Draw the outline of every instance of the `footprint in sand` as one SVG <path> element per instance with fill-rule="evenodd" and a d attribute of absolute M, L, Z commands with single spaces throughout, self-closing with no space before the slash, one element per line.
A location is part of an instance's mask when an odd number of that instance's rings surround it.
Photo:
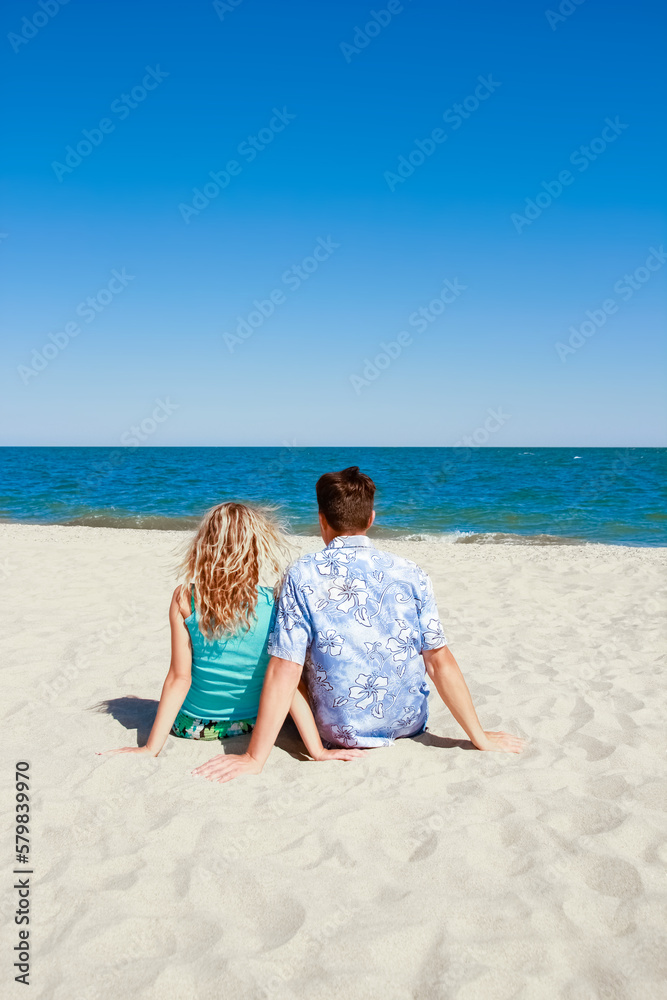
<path fill-rule="evenodd" d="M 581 873 L 584 881 L 589 888 L 604 895 L 624 899 L 639 896 L 643 888 L 641 878 L 634 865 L 620 858 L 606 857 L 595 857 L 589 855 L 588 859 L 582 860 Z"/>

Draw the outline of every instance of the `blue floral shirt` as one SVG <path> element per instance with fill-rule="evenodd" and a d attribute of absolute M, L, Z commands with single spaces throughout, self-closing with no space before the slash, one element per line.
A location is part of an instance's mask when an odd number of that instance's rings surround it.
<path fill-rule="evenodd" d="M 338 536 L 322 551 L 302 557 L 288 569 L 279 600 L 274 627 L 269 636 L 268 650 L 271 655 L 303 665 L 311 704 L 322 739 L 333 746 L 368 747 L 387 745 L 397 737 L 412 735 L 422 730 L 428 717 L 428 687 L 421 651 L 446 646 L 430 579 L 414 562 L 376 549 L 366 535 Z"/>

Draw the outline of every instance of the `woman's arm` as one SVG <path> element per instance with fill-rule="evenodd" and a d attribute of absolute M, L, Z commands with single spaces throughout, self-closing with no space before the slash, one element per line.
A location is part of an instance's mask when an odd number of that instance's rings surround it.
<path fill-rule="evenodd" d="M 360 749 L 344 748 L 326 750 L 323 746 L 309 702 L 307 689 L 304 681 L 301 680 L 295 693 L 290 708 L 290 714 L 298 729 L 308 754 L 316 761 L 333 760 L 349 760 L 366 755 L 366 751 Z"/>
<path fill-rule="evenodd" d="M 169 613 L 171 636 L 171 659 L 169 671 L 164 683 L 155 720 L 146 744 L 146 749 L 156 757 L 162 749 L 168 735 L 190 687 L 191 681 L 192 651 L 188 629 L 185 624 L 181 601 L 181 588 L 177 588 L 173 595 Z"/>
<path fill-rule="evenodd" d="M 148 753 L 156 757 L 163 747 L 175 719 L 189 689 L 191 682 L 192 652 L 189 634 L 184 621 L 184 609 L 181 600 L 182 589 L 178 586 L 173 595 L 169 611 L 169 618 L 171 634 L 171 657 L 170 666 L 163 687 L 155 720 L 145 747 L 125 747 L 105 752 L 109 754 L 124 753 Z"/>
<path fill-rule="evenodd" d="M 318 760 L 324 751 L 323 746 L 308 699 L 305 683 L 301 680 L 295 693 L 290 708 L 290 714 L 299 731 L 301 737 L 308 753 L 313 759 Z"/>

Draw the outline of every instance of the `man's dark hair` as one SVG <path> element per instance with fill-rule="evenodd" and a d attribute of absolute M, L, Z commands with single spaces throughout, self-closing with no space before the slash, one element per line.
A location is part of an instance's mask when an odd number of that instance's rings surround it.
<path fill-rule="evenodd" d="M 317 482 L 316 490 L 319 509 L 333 529 L 340 532 L 363 531 L 367 528 L 373 512 L 375 485 L 370 477 L 360 472 L 359 467 L 353 466 L 338 472 L 324 473 Z"/>

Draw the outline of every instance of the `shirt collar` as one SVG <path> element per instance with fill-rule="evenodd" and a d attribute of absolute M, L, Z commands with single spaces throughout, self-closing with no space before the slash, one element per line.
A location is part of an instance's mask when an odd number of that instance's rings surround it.
<path fill-rule="evenodd" d="M 355 535 L 349 536 L 341 535 L 334 538 L 326 548 L 357 547 L 355 546 L 365 547 L 372 546 L 372 541 L 365 535 Z"/>

